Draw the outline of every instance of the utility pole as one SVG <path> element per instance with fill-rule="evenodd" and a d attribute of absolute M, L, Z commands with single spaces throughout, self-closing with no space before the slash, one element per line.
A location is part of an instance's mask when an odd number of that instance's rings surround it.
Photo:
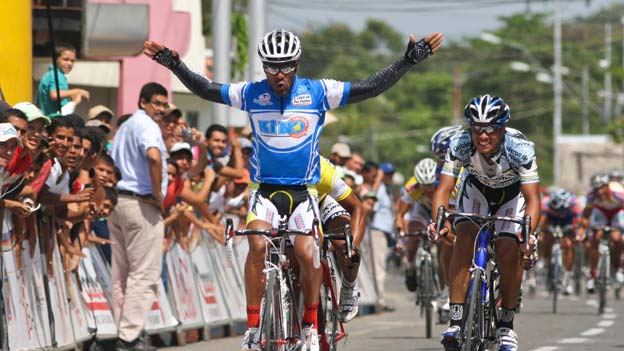
<path fill-rule="evenodd" d="M 461 110 L 461 92 L 462 88 L 461 73 L 459 67 L 456 67 L 454 71 L 454 82 L 453 93 L 454 109 L 453 120 L 455 125 L 462 125 Z"/>
<path fill-rule="evenodd" d="M 554 185 L 560 185 L 560 157 L 559 138 L 561 134 L 562 120 L 562 75 L 561 71 L 562 63 L 562 49 L 561 47 L 562 31 L 560 0 L 555 0 L 554 27 L 554 65 L 553 69 L 554 77 L 553 82 L 554 104 L 553 127 L 553 160 L 554 164 L 553 171 Z"/>
<path fill-rule="evenodd" d="M 588 110 L 589 100 L 589 70 L 588 65 L 584 65 L 582 73 L 582 129 L 584 135 L 589 135 L 590 131 L 589 116 Z"/>
<path fill-rule="evenodd" d="M 604 66 L 605 71 L 604 82 L 604 111 L 603 120 L 605 124 L 611 123 L 612 113 L 612 78 L 610 70 L 611 66 L 611 36 L 612 28 L 610 22 L 605 25 L 605 62 Z"/>
<path fill-rule="evenodd" d="M 219 82 L 228 82 L 232 79 L 230 78 L 231 66 L 231 0 L 212 0 L 212 19 L 214 56 L 213 63 L 213 80 Z M 228 107 L 222 104 L 212 104 L 214 122 L 226 126 L 228 125 Z"/>
<path fill-rule="evenodd" d="M 258 55 L 257 54 L 257 45 L 266 32 L 267 22 L 266 0 L 253 0 L 248 4 L 250 23 L 249 27 L 248 60 L 248 81 L 255 81 L 265 78 L 262 67 L 262 64 Z"/>

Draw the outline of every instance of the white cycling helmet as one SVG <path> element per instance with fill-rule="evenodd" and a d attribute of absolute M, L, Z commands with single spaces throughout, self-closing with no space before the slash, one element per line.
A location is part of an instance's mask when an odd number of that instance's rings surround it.
<path fill-rule="evenodd" d="M 425 158 L 417 163 L 415 167 L 413 172 L 418 184 L 428 185 L 430 184 L 434 184 L 436 179 L 436 170 L 437 164 L 433 159 L 429 158 Z"/>
<path fill-rule="evenodd" d="M 281 63 L 299 60 L 301 52 L 301 47 L 299 38 L 291 32 L 281 29 L 277 29 L 266 34 L 261 40 L 258 45 L 258 53 L 261 59 L 265 63 Z"/>
<path fill-rule="evenodd" d="M 592 189 L 596 189 L 600 188 L 605 185 L 609 184 L 610 180 L 608 174 L 601 173 L 597 173 L 597 174 L 592 175 L 590 179 L 590 185 Z"/>

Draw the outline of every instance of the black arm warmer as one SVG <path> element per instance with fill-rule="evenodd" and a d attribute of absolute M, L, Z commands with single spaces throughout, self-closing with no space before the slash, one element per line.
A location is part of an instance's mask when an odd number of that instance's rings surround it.
<path fill-rule="evenodd" d="M 366 79 L 356 82 L 352 82 L 348 99 L 347 104 L 356 103 L 378 95 L 388 89 L 397 82 L 400 78 L 406 74 L 413 65 L 404 55 L 401 58 L 391 65 L 379 71 Z"/>
<path fill-rule="evenodd" d="M 221 90 L 222 84 L 213 82 L 204 76 L 192 71 L 181 61 L 170 69 L 190 91 L 201 98 L 218 103 L 224 103 L 221 94 Z"/>

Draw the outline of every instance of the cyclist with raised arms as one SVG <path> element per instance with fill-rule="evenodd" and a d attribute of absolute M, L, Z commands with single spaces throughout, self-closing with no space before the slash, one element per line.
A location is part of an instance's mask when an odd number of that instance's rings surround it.
<path fill-rule="evenodd" d="M 456 203 L 457 211 L 487 215 L 516 216 L 530 215 L 533 219 L 531 233 L 535 230 L 540 213 L 539 180 L 533 142 L 529 141 L 506 132 L 506 125 L 510 118 L 509 106 L 500 98 L 484 95 L 473 98 L 466 106 L 464 116 L 471 128 L 452 138 L 440 179 L 440 183 L 434 195 L 432 218 L 437 218 L 438 206 L 449 207 L 449 200 L 462 166 L 466 174 Z M 518 224 L 498 222 L 495 226 L 499 236 L 496 242 L 496 258 L 500 271 L 500 288 L 502 304 L 497 323 L 497 351 L 518 351 L 518 338 L 512 327 L 523 273 L 523 255 L 524 245 L 518 246 L 518 236 L 522 230 Z M 479 228 L 471 222 L 459 217 L 453 224 L 457 236 L 453 250 L 449 272 L 450 280 L 450 326 L 442 335 L 441 342 L 446 350 L 460 350 L 462 335 L 461 327 L 464 316 L 463 306 L 465 301 L 476 236 Z M 440 230 L 441 236 L 449 232 L 449 226 L 448 222 Z M 430 230 L 435 231 L 435 223 L 431 223 Z M 531 253 L 524 252 L 525 257 Z"/>
<path fill-rule="evenodd" d="M 587 195 L 586 204 L 580 222 L 580 226 L 585 232 L 590 243 L 589 251 L 590 279 L 587 281 L 586 288 L 588 292 L 593 293 L 595 288 L 596 269 L 599 261 L 599 253 L 598 249 L 600 241 L 603 235 L 602 227 L 609 226 L 612 228 L 611 235 L 611 257 L 616 279 L 619 284 L 624 283 L 624 275 L 621 269 L 622 237 L 622 230 L 624 227 L 624 187 L 621 183 L 610 181 L 609 174 L 594 174 L 590 179 L 591 190 Z"/>
<path fill-rule="evenodd" d="M 560 244 L 564 271 L 563 278 L 563 293 L 568 296 L 573 292 L 572 277 L 572 271 L 574 263 L 574 249 L 573 244 L 576 239 L 574 228 L 581 214 L 582 210 L 573 194 L 564 189 L 555 189 L 549 196 L 545 197 L 542 203 L 542 213 L 540 223 L 538 252 L 546 267 L 550 266 L 552 255 L 552 250 L 554 241 L 551 229 L 548 227 L 560 226 L 563 232 L 563 236 L 560 240 Z"/>
<path fill-rule="evenodd" d="M 258 50 L 267 79 L 256 82 L 225 84 L 214 82 L 199 74 L 193 72 L 181 61 L 178 53 L 156 42 L 148 41 L 144 43 L 144 54 L 170 69 L 190 91 L 202 98 L 234 107 L 248 112 L 253 135 L 253 147 L 249 165 L 251 180 L 259 185 L 251 189 L 247 224 L 249 229 L 267 229 L 277 225 L 280 216 L 289 216 L 289 228 L 299 230 L 310 229 L 314 218 L 319 216 L 316 190 L 313 185 L 319 182 L 320 172 L 318 139 L 322 130 L 326 111 L 373 97 L 387 90 L 409 71 L 413 65 L 429 57 L 440 48 L 443 37 L 441 33 L 433 33 L 418 42 L 411 36 L 405 53 L 394 63 L 363 80 L 355 82 L 344 82 L 326 79 L 316 80 L 301 78 L 296 75 L 302 50 L 299 37 L 283 29 L 269 32 L 259 41 Z M 313 266 L 313 238 L 299 236 L 294 242 L 295 255 L 301 268 L 300 280 L 304 302 L 303 320 L 306 350 L 318 351 L 317 312 L 318 300 L 322 278 L 322 270 Z M 258 330 L 260 305 L 264 288 L 262 271 L 264 266 L 265 243 L 263 238 L 249 236 L 250 249 L 245 265 L 245 274 L 248 326 L 241 350 L 260 350 Z"/>

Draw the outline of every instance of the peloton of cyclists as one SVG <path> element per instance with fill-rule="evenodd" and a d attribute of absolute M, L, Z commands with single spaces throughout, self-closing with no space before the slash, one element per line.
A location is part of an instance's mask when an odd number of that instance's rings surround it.
<path fill-rule="evenodd" d="M 452 138 L 438 187 L 433 198 L 432 218 L 436 219 L 439 205 L 449 208 L 449 200 L 462 166 L 467 174 L 459 192 L 456 206 L 458 211 L 486 215 L 522 216 L 526 214 L 533 218 L 531 232 L 535 230 L 540 214 L 539 179 L 533 143 L 506 131 L 506 125 L 510 118 L 509 106 L 499 97 L 483 95 L 474 98 L 466 105 L 464 116 L 471 128 Z M 532 253 L 523 245 L 518 245 L 518 236 L 521 231 L 520 225 L 506 223 L 496 223 L 496 229 L 499 235 L 496 245 L 496 259 L 500 268 L 500 289 L 502 300 L 497 326 L 497 351 L 518 351 L 518 338 L 513 329 L 514 317 L 523 274 L 523 257 Z M 449 272 L 450 280 L 450 326 L 442 335 L 441 342 L 446 350 L 460 350 L 462 335 L 463 306 L 465 302 L 474 244 L 478 228 L 472 223 L 458 217 L 453 224 L 457 236 L 453 250 Z M 440 231 L 441 236 L 448 232 L 450 224 L 446 223 Z M 435 223 L 431 223 L 430 230 L 435 233 Z M 534 245 L 535 239 L 529 240 Z"/>

